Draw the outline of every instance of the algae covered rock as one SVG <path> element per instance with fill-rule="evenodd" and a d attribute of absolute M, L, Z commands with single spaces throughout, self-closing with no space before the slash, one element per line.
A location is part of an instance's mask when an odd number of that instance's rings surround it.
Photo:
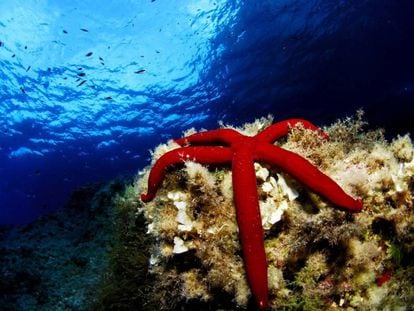
<path fill-rule="evenodd" d="M 74 191 L 65 207 L 47 215 L 42 216 L 35 222 L 25 225 L 12 227 L 0 235 L 0 310 L 90 310 L 93 304 L 97 303 L 99 288 L 109 264 L 108 256 L 109 250 L 113 245 L 114 228 L 113 224 L 114 210 L 111 198 L 123 188 L 123 183 L 114 181 L 106 184 L 94 184 L 86 185 Z"/>
<path fill-rule="evenodd" d="M 262 163 L 255 163 L 255 168 L 268 268 L 270 309 L 291 310 L 335 309 L 360 310 L 372 310 L 378 307 L 403 310 L 414 304 L 413 284 L 414 272 L 413 252 L 414 242 L 414 210 L 413 201 L 414 169 L 413 146 L 409 136 L 398 137 L 391 142 L 385 141 L 381 131 L 366 131 L 359 111 L 355 117 L 339 121 L 323 130 L 331 136 L 329 141 L 321 140 L 316 133 L 299 126 L 292 128 L 287 138 L 277 145 L 303 156 L 338 183 L 349 195 L 363 198 L 364 208 L 360 213 L 352 214 L 336 209 L 329 203 L 280 170 Z M 155 199 L 147 204 L 138 203 L 136 211 L 144 216 L 147 226 L 146 233 L 153 242 L 150 248 L 149 271 L 154 279 L 151 295 L 158 301 L 160 309 L 171 310 L 178 308 L 254 309 L 246 277 L 240 244 L 232 191 L 231 168 L 227 166 L 204 166 L 187 160 L 183 165 L 169 169 Z M 272 122 L 271 118 L 263 118 L 236 130 L 246 135 L 254 135 Z M 146 191 L 149 168 L 139 173 L 132 195 L 136 197 Z M 153 154 L 153 162 L 166 152 L 180 146 L 172 142 L 158 147 Z"/>

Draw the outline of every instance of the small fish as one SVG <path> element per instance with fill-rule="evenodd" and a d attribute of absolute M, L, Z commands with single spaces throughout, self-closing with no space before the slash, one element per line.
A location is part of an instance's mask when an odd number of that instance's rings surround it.
<path fill-rule="evenodd" d="M 81 73 L 76 74 L 81 77 L 85 76 L 86 74 L 83 72 Z"/>
<path fill-rule="evenodd" d="M 16 55 L 14 54 L 10 57 L 14 58 Z"/>
<path fill-rule="evenodd" d="M 76 70 L 84 70 L 82 69 L 84 68 L 80 67 Z"/>
<path fill-rule="evenodd" d="M 47 71 L 50 72 L 51 70 L 50 66 L 49 68 L 48 66 Z"/>
<path fill-rule="evenodd" d="M 21 92 L 24 94 L 26 94 L 26 93 L 23 87 L 20 87 Z"/>
<path fill-rule="evenodd" d="M 103 62 L 104 61 L 102 57 L 99 57 L 99 60 Z"/>
<path fill-rule="evenodd" d="M 158 55 L 160 52 L 161 51 L 155 50 L 155 51 Z"/>
<path fill-rule="evenodd" d="M 94 52 L 89 52 L 84 56 L 90 57 L 93 53 Z"/>
<path fill-rule="evenodd" d="M 65 30 L 61 31 L 65 34 L 67 34 L 69 33 Z"/>
<path fill-rule="evenodd" d="M 112 97 L 110 96 L 108 96 L 103 99 L 107 100 L 112 100 Z"/>
<path fill-rule="evenodd" d="M 145 69 L 141 69 L 141 70 L 136 71 L 133 73 L 139 74 L 143 74 L 145 71 Z"/>
<path fill-rule="evenodd" d="M 23 48 L 26 49 L 27 49 L 27 45 Z"/>
<path fill-rule="evenodd" d="M 104 62 L 100 62 L 102 66 L 103 65 L 104 67 L 105 63 Z"/>
<path fill-rule="evenodd" d="M 0 41 L 0 47 L 4 46 L 4 42 Z"/>
<path fill-rule="evenodd" d="M 84 80 L 77 85 L 78 87 L 84 85 L 82 84 L 86 83 L 87 80 Z"/>
<path fill-rule="evenodd" d="M 28 66 L 26 70 L 27 73 L 31 68 L 31 66 Z"/>
<path fill-rule="evenodd" d="M 80 30 L 84 32 L 89 32 L 89 30 L 85 28 L 81 28 Z"/>

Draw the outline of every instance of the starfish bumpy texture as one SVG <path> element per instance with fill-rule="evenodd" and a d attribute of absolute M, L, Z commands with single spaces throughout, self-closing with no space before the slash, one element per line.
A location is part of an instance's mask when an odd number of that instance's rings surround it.
<path fill-rule="evenodd" d="M 290 128 L 300 124 L 305 128 L 316 131 L 323 138 L 328 140 L 329 136 L 308 121 L 299 119 L 291 119 L 273 124 L 253 137 L 245 136 L 232 129 L 219 129 L 197 133 L 174 141 L 182 147 L 167 152 L 159 158 L 154 165 L 149 176 L 147 193 L 141 195 L 141 200 L 146 203 L 153 199 L 164 178 L 166 167 L 188 161 L 193 161 L 202 164 L 231 164 L 232 170 L 233 195 L 245 268 L 249 286 L 259 308 L 264 309 L 268 303 L 268 287 L 267 264 L 264 246 L 263 233 L 254 165 L 254 161 L 268 163 L 287 173 L 299 181 L 311 190 L 320 195 L 338 207 L 351 212 L 359 212 L 363 207 L 361 199 L 354 199 L 345 193 L 337 183 L 320 171 L 306 159 L 294 153 L 276 146 L 272 143 L 288 133 Z"/>

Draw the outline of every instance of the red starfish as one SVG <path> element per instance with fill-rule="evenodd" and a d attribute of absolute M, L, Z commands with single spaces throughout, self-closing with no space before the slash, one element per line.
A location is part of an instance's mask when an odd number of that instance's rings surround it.
<path fill-rule="evenodd" d="M 351 212 L 358 212 L 363 208 L 361 199 L 356 200 L 349 196 L 330 178 L 321 172 L 307 160 L 294 153 L 273 145 L 273 141 L 287 134 L 290 128 L 300 123 L 305 128 L 317 131 L 324 138 L 328 140 L 329 136 L 308 121 L 299 119 L 291 119 L 273 124 L 253 137 L 245 136 L 232 129 L 221 129 L 197 133 L 174 141 L 182 147 L 166 153 L 157 160 L 152 169 L 149 176 L 147 194 L 141 194 L 142 202 L 148 202 L 153 199 L 165 175 L 165 169 L 170 166 L 190 160 L 203 164 L 232 164 L 232 176 L 234 199 L 240 238 L 247 278 L 251 291 L 260 309 L 266 308 L 268 302 L 268 290 L 267 267 L 257 189 L 254 161 L 261 162 L 267 162 L 279 168 L 298 180 L 310 189 L 324 197 L 332 203 Z M 205 146 L 205 144 L 215 144 L 212 146 Z"/>

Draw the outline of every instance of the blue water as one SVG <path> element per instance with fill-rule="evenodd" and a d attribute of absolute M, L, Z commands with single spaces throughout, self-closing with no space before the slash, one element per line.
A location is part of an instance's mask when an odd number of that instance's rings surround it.
<path fill-rule="evenodd" d="M 391 134 L 414 132 L 412 121 L 414 106 L 414 1 L 408 0 L 335 1 L 289 0 L 270 1 L 102 0 L 7 0 L 0 2 L 0 224 L 23 223 L 62 206 L 73 189 L 88 182 L 107 180 L 121 175 L 130 176 L 148 164 L 149 150 L 159 143 L 180 135 L 188 127 L 215 129 L 219 120 L 237 125 L 271 113 L 278 119 L 295 116 L 309 119 L 322 126 L 364 107 L 369 123 L 384 128 Z"/>

